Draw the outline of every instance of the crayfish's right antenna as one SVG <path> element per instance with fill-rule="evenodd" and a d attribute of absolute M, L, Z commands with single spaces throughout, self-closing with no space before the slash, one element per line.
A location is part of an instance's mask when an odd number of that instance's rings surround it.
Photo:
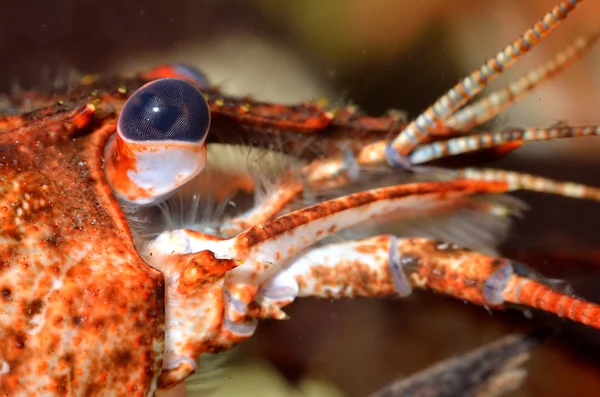
<path fill-rule="evenodd" d="M 421 143 L 442 123 L 489 84 L 492 80 L 501 74 L 535 46 L 570 14 L 582 0 L 565 0 L 551 10 L 531 28 L 479 68 L 457 84 L 407 126 L 393 141 L 386 151 L 387 160 L 392 165 L 402 162 L 397 159 L 410 153 L 417 145 Z"/>
<path fill-rule="evenodd" d="M 539 128 L 511 129 L 503 131 L 490 132 L 486 132 L 465 136 L 461 136 L 443 141 L 439 141 L 417 147 L 408 157 L 411 165 L 422 164 L 438 159 L 496 147 L 509 147 L 516 148 L 527 142 L 535 142 L 567 138 L 591 136 L 600 136 L 600 126 L 588 126 L 574 127 L 559 125 L 549 128 Z"/>

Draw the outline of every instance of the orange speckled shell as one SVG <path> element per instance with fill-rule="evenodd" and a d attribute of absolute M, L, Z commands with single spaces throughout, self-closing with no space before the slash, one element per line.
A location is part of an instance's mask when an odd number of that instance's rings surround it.
<path fill-rule="evenodd" d="M 149 266 L 139 257 L 118 204 L 114 201 L 104 178 L 101 156 L 105 140 L 114 130 L 114 116 L 94 119 L 84 132 L 73 136 L 76 112 L 70 111 L 37 122 L 33 120 L 0 133 L 0 396 L 43 396 L 47 395 L 92 396 L 140 396 L 153 395 L 161 369 L 164 338 L 164 282 L 162 274 Z"/>

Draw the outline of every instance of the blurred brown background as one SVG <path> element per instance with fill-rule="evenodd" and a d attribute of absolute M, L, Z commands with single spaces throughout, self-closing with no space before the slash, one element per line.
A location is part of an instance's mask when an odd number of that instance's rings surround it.
<path fill-rule="evenodd" d="M 40 0 L 33 2 L 3 2 L 0 6 L 0 92 L 6 92 L 18 84 L 26 89 L 49 84 L 74 70 L 95 73 L 138 70 L 165 62 L 186 62 L 204 69 L 212 80 L 232 93 L 247 94 L 274 101 L 294 102 L 326 96 L 339 105 L 350 101 L 377 115 L 390 108 L 406 109 L 413 118 L 455 82 L 509 42 L 556 4 L 556 0 L 502 1 L 468 0 L 280 0 L 238 1 L 229 0 L 115 1 Z M 273 396 L 285 395 L 361 397 L 392 379 L 410 374 L 438 360 L 469 350 L 508 332 L 550 320 L 538 314 L 529 320 L 519 312 L 489 314 L 483 309 L 441 297 L 418 293 L 403 301 L 303 301 L 290 306 L 291 321 L 262 323 L 256 336 L 240 348 L 220 381 L 216 395 Z M 518 194 L 533 206 L 524 219 L 516 223 L 503 251 L 508 256 L 527 259 L 546 275 L 567 279 L 579 294 L 600 302 L 600 254 L 589 259 L 588 251 L 600 252 L 600 204 L 532 194 Z M 535 352 L 525 387 L 512 395 L 521 397 L 600 396 L 600 333 L 556 320 L 563 333 Z M 600 124 L 600 54 L 597 49 L 552 82 L 539 89 L 495 122 L 495 126 L 549 126 L 561 120 L 574 124 Z M 491 165 L 600 186 L 600 138 L 532 144 Z M 497 87 L 547 59 L 578 36 L 599 28 L 600 3 L 587 1 L 540 46 L 493 86 Z M 556 250 L 579 256 L 577 261 L 549 256 Z"/>

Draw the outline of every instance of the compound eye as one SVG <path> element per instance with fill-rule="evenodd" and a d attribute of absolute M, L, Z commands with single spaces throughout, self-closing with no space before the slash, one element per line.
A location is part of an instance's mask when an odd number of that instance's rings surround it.
<path fill-rule="evenodd" d="M 126 141 L 139 142 L 181 142 L 200 143 L 205 140 L 210 124 L 210 109 L 202 93 L 190 83 L 181 79 L 165 78 L 148 83 L 140 88 L 128 99 L 121 112 L 118 124 L 119 135 Z"/>
<path fill-rule="evenodd" d="M 207 76 L 202 72 L 196 68 L 192 66 L 184 64 L 172 64 L 173 73 L 180 77 L 193 83 L 202 90 L 206 89 L 210 87 L 210 82 Z"/>
<path fill-rule="evenodd" d="M 209 89 L 211 85 L 207 75 L 198 69 L 190 65 L 184 64 L 164 64 L 156 67 L 148 71 L 141 73 L 141 77 L 148 80 L 155 80 L 163 78 L 178 78 L 183 79 L 195 85 L 201 90 L 205 90 Z"/>
<path fill-rule="evenodd" d="M 105 149 L 105 173 L 113 192 L 120 200 L 139 205 L 151 204 L 164 199 L 203 170 L 206 160 L 206 147 L 205 142 L 210 123 L 210 109 L 202 93 L 192 83 L 172 77 L 149 82 L 133 93 L 122 108 L 117 127 L 117 134 L 107 142 Z"/>

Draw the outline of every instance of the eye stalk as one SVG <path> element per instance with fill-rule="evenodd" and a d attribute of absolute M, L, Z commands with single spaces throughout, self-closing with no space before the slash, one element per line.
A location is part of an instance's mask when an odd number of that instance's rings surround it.
<path fill-rule="evenodd" d="M 163 199 L 204 170 L 206 158 L 205 142 L 210 124 L 210 109 L 202 93 L 192 84 L 184 80 L 172 78 L 165 78 L 148 83 L 137 90 L 127 101 L 121 111 L 115 136 L 108 142 L 105 151 L 105 172 L 114 194 L 123 201 L 139 205 L 149 204 Z"/>

